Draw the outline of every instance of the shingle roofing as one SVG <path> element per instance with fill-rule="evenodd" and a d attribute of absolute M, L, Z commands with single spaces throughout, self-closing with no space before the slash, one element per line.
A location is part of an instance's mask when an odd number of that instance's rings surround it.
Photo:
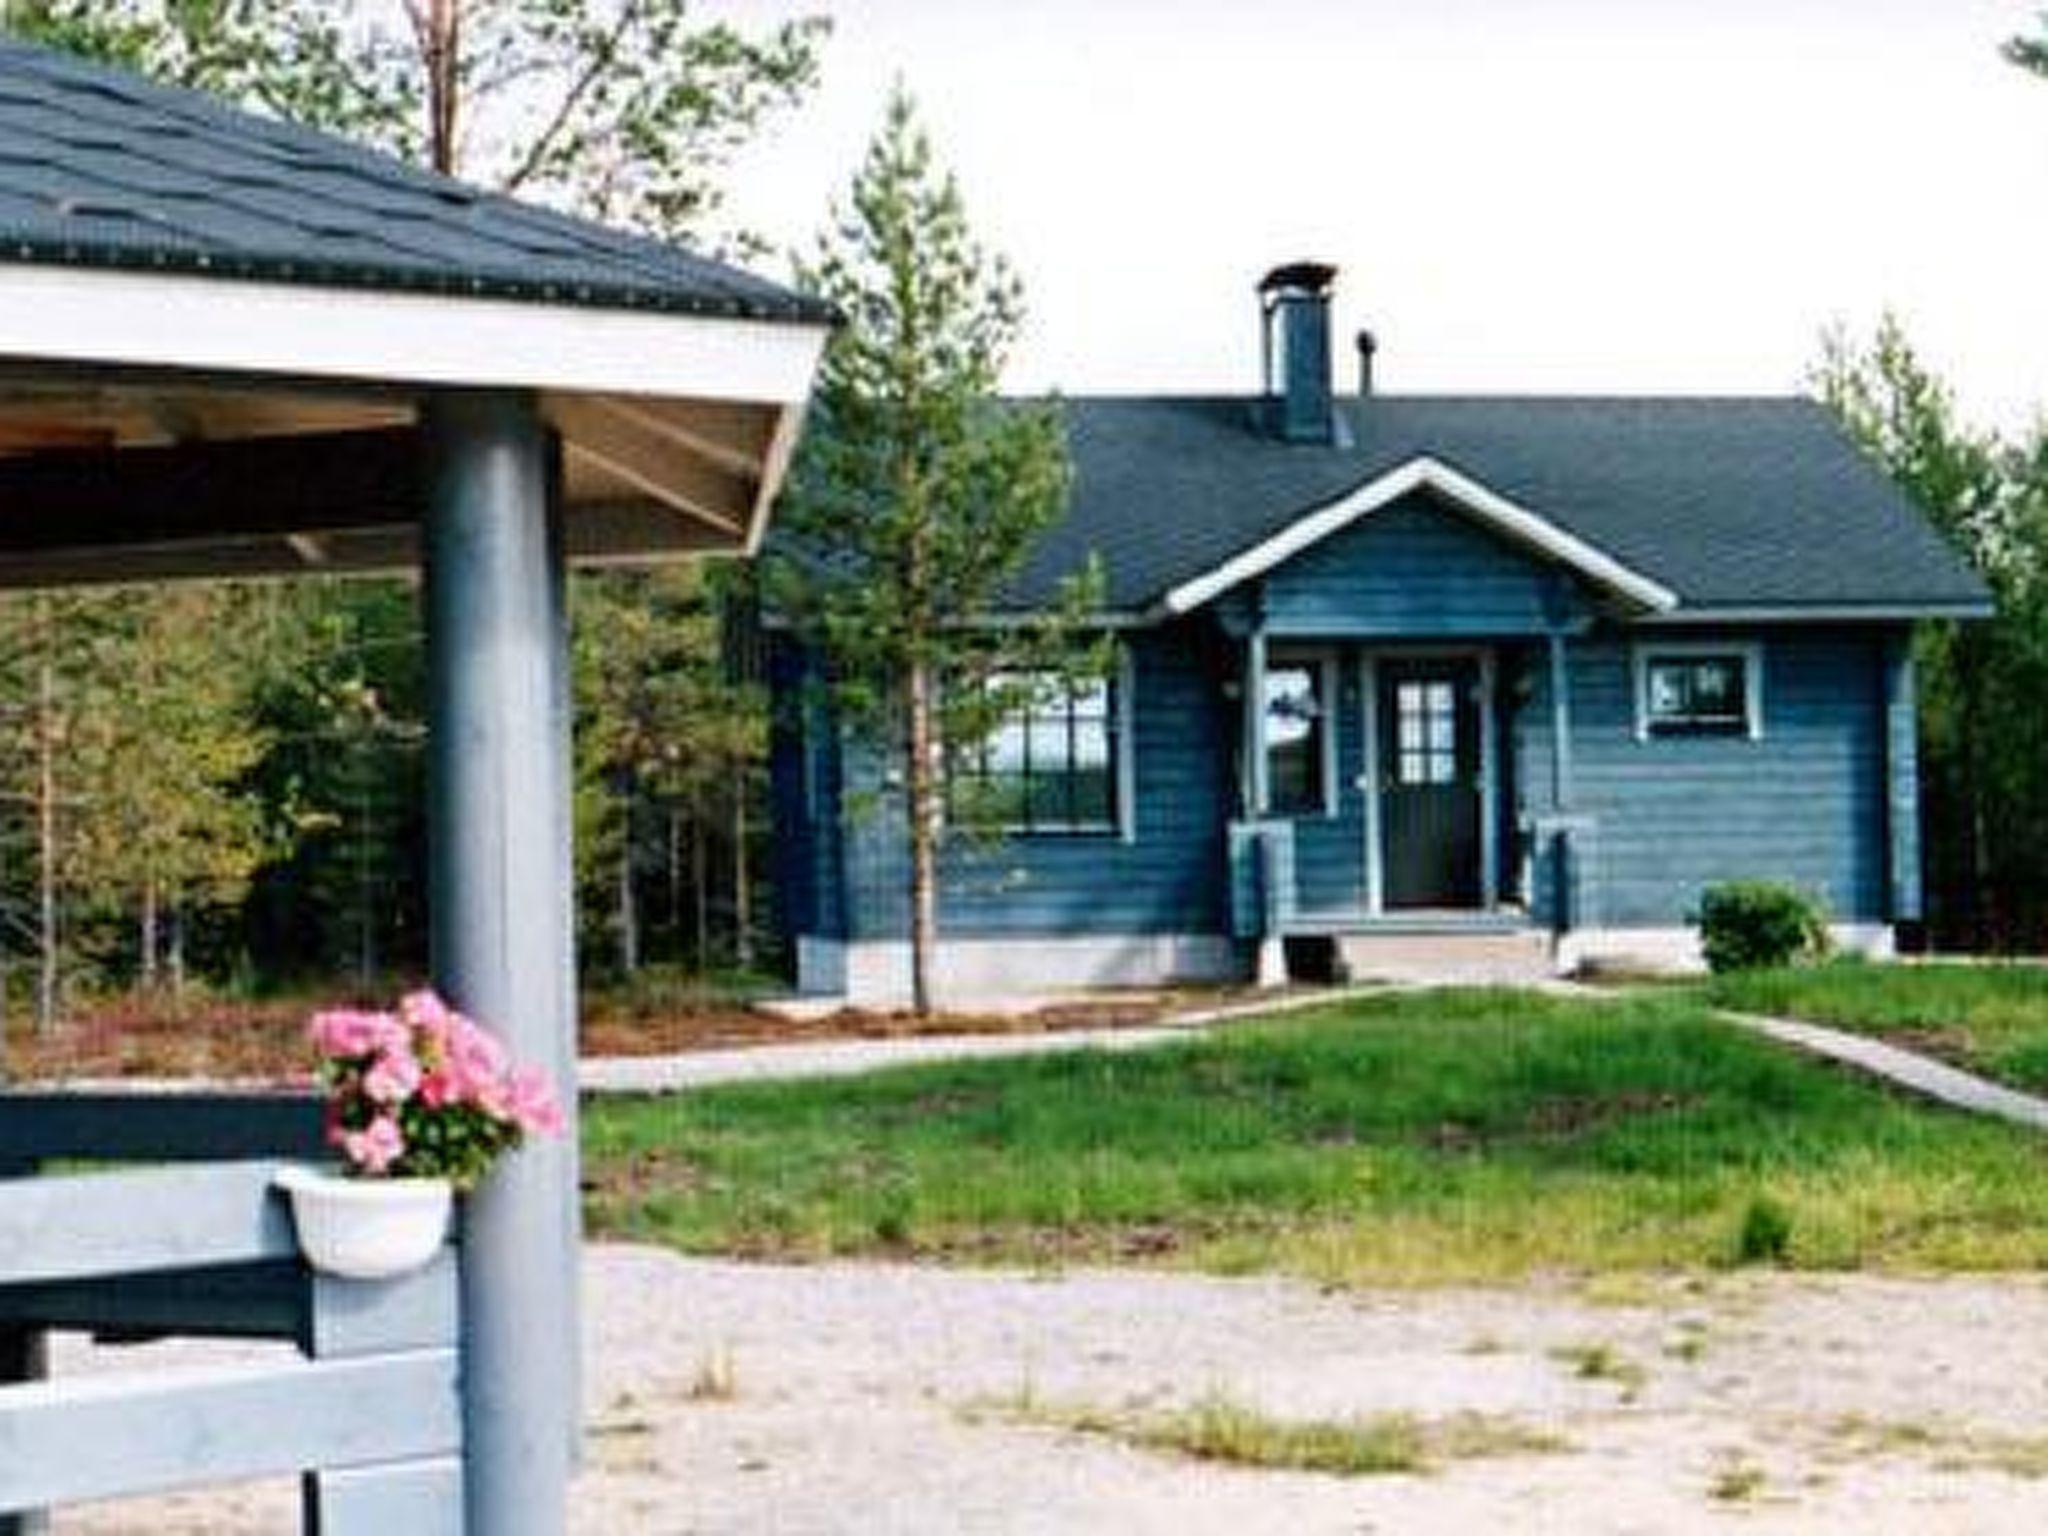
<path fill-rule="evenodd" d="M 9 38 L 0 38 L 0 261 L 196 273 L 210 276 L 815 323 L 831 319 L 827 307 L 748 274 L 671 246 L 485 192 L 331 136 L 234 110 L 202 94 L 166 87 Z"/>
<path fill-rule="evenodd" d="M 1986 590 L 1899 491 L 1852 446 L 1820 405 L 1800 398 L 1374 397 L 1339 402 L 1350 442 L 1342 447 L 1287 443 L 1254 430 L 1255 400 L 1242 398 L 1078 398 L 1063 402 L 1076 478 L 1070 513 L 1035 549 L 1011 596 L 1019 607 L 1041 600 L 1092 552 L 1102 558 L 1112 610 L 1152 610 L 1172 588 L 1217 568 L 1318 507 L 1418 456 L 1442 461 L 1678 595 L 1681 609 L 1923 610 L 1982 604 Z"/>

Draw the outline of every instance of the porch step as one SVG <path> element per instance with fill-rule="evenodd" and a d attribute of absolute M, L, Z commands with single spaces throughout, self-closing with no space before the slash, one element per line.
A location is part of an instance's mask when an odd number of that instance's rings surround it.
<path fill-rule="evenodd" d="M 1461 984 L 1520 984 L 1544 980 L 1556 975 L 1549 934 L 1541 929 L 1520 927 L 1457 932 L 1418 930 L 1354 931 L 1330 935 L 1340 966 L 1352 979 Z"/>

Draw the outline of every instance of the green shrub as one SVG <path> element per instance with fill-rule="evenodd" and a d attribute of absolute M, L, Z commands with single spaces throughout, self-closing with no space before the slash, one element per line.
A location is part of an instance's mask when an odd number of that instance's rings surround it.
<path fill-rule="evenodd" d="M 1736 1258 L 1739 1264 L 1781 1264 L 1789 1257 L 1793 1225 L 1790 1212 L 1778 1201 L 1767 1195 L 1757 1195 L 1747 1206 L 1737 1237 Z"/>
<path fill-rule="evenodd" d="M 1733 881 L 1712 886 L 1703 893 L 1697 918 L 1706 962 L 1714 973 L 1784 967 L 1797 960 L 1821 956 L 1829 946 L 1823 912 L 1811 898 L 1787 885 L 1763 881 Z"/>

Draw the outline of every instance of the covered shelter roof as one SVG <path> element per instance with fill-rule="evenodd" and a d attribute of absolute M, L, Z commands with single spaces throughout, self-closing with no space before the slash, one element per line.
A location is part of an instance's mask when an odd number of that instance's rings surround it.
<path fill-rule="evenodd" d="M 10 39 L 0 39 L 0 586 L 160 577 L 397 569 L 415 562 L 422 462 L 415 431 L 426 394 L 451 388 L 531 390 L 562 445 L 566 538 L 572 559 L 612 562 L 755 547 L 832 317 L 818 302 L 682 249 L 495 195 L 343 141 Z"/>

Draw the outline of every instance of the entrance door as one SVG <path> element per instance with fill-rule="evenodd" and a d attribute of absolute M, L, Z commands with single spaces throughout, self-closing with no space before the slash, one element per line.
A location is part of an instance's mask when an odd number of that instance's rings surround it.
<path fill-rule="evenodd" d="M 1401 660 L 1391 656 L 1380 662 L 1379 732 L 1384 904 L 1389 908 L 1452 908 L 1480 906 L 1482 778 L 1478 663 L 1470 658 Z"/>

